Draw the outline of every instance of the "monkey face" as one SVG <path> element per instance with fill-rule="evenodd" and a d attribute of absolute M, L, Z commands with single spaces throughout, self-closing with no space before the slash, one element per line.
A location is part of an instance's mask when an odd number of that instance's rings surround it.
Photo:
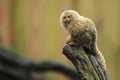
<path fill-rule="evenodd" d="M 69 14 L 68 16 L 64 16 L 63 18 L 63 22 L 66 24 L 69 24 L 71 20 L 71 16 Z"/>
<path fill-rule="evenodd" d="M 74 22 L 80 17 L 78 13 L 76 11 L 72 10 L 67 10 L 63 12 L 60 17 L 60 21 L 61 25 L 67 29 L 70 27 L 73 27 Z"/>
<path fill-rule="evenodd" d="M 65 14 L 62 18 L 62 22 L 65 28 L 67 28 L 71 25 L 72 21 L 72 16 L 70 15 Z"/>

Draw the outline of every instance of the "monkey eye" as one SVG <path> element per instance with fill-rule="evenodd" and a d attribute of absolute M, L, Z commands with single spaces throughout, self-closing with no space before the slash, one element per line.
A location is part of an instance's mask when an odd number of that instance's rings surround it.
<path fill-rule="evenodd" d="M 67 16 L 63 17 L 63 19 L 67 18 L 65 17 Z"/>
<path fill-rule="evenodd" d="M 70 16 L 66 16 L 69 18 L 70 18 Z"/>

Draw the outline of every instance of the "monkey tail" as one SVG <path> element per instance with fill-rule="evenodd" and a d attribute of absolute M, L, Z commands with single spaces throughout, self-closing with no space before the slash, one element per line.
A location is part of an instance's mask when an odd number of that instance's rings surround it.
<path fill-rule="evenodd" d="M 89 54 L 95 56 L 97 60 L 98 60 L 100 65 L 101 65 L 102 68 L 106 70 L 106 65 L 104 57 L 97 47 L 98 46 L 93 45 L 89 48 L 87 47 L 83 47 L 83 48 L 87 54 Z"/>
<path fill-rule="evenodd" d="M 96 45 L 95 48 L 94 46 L 92 50 L 94 54 L 97 58 L 100 63 L 101 63 L 102 67 L 106 70 L 106 65 L 104 57 L 100 51 L 97 47 Z"/>

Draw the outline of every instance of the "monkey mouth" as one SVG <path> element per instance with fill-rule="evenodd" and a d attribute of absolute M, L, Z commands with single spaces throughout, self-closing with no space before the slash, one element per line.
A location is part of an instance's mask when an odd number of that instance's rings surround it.
<path fill-rule="evenodd" d="M 64 22 L 65 24 L 69 24 L 70 22 L 70 20 L 65 20 Z"/>

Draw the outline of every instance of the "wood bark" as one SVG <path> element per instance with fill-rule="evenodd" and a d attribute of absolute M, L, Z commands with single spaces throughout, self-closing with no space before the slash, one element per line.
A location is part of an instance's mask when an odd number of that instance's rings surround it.
<path fill-rule="evenodd" d="M 99 59 L 96 59 L 92 54 L 91 56 L 88 52 L 87 54 L 82 47 L 74 47 L 76 46 L 72 47 L 66 44 L 63 49 L 63 53 L 73 64 L 77 70 L 79 74 L 80 80 L 109 80 L 108 76 L 107 76 L 106 72 L 103 68 L 101 64 L 98 60 Z"/>

